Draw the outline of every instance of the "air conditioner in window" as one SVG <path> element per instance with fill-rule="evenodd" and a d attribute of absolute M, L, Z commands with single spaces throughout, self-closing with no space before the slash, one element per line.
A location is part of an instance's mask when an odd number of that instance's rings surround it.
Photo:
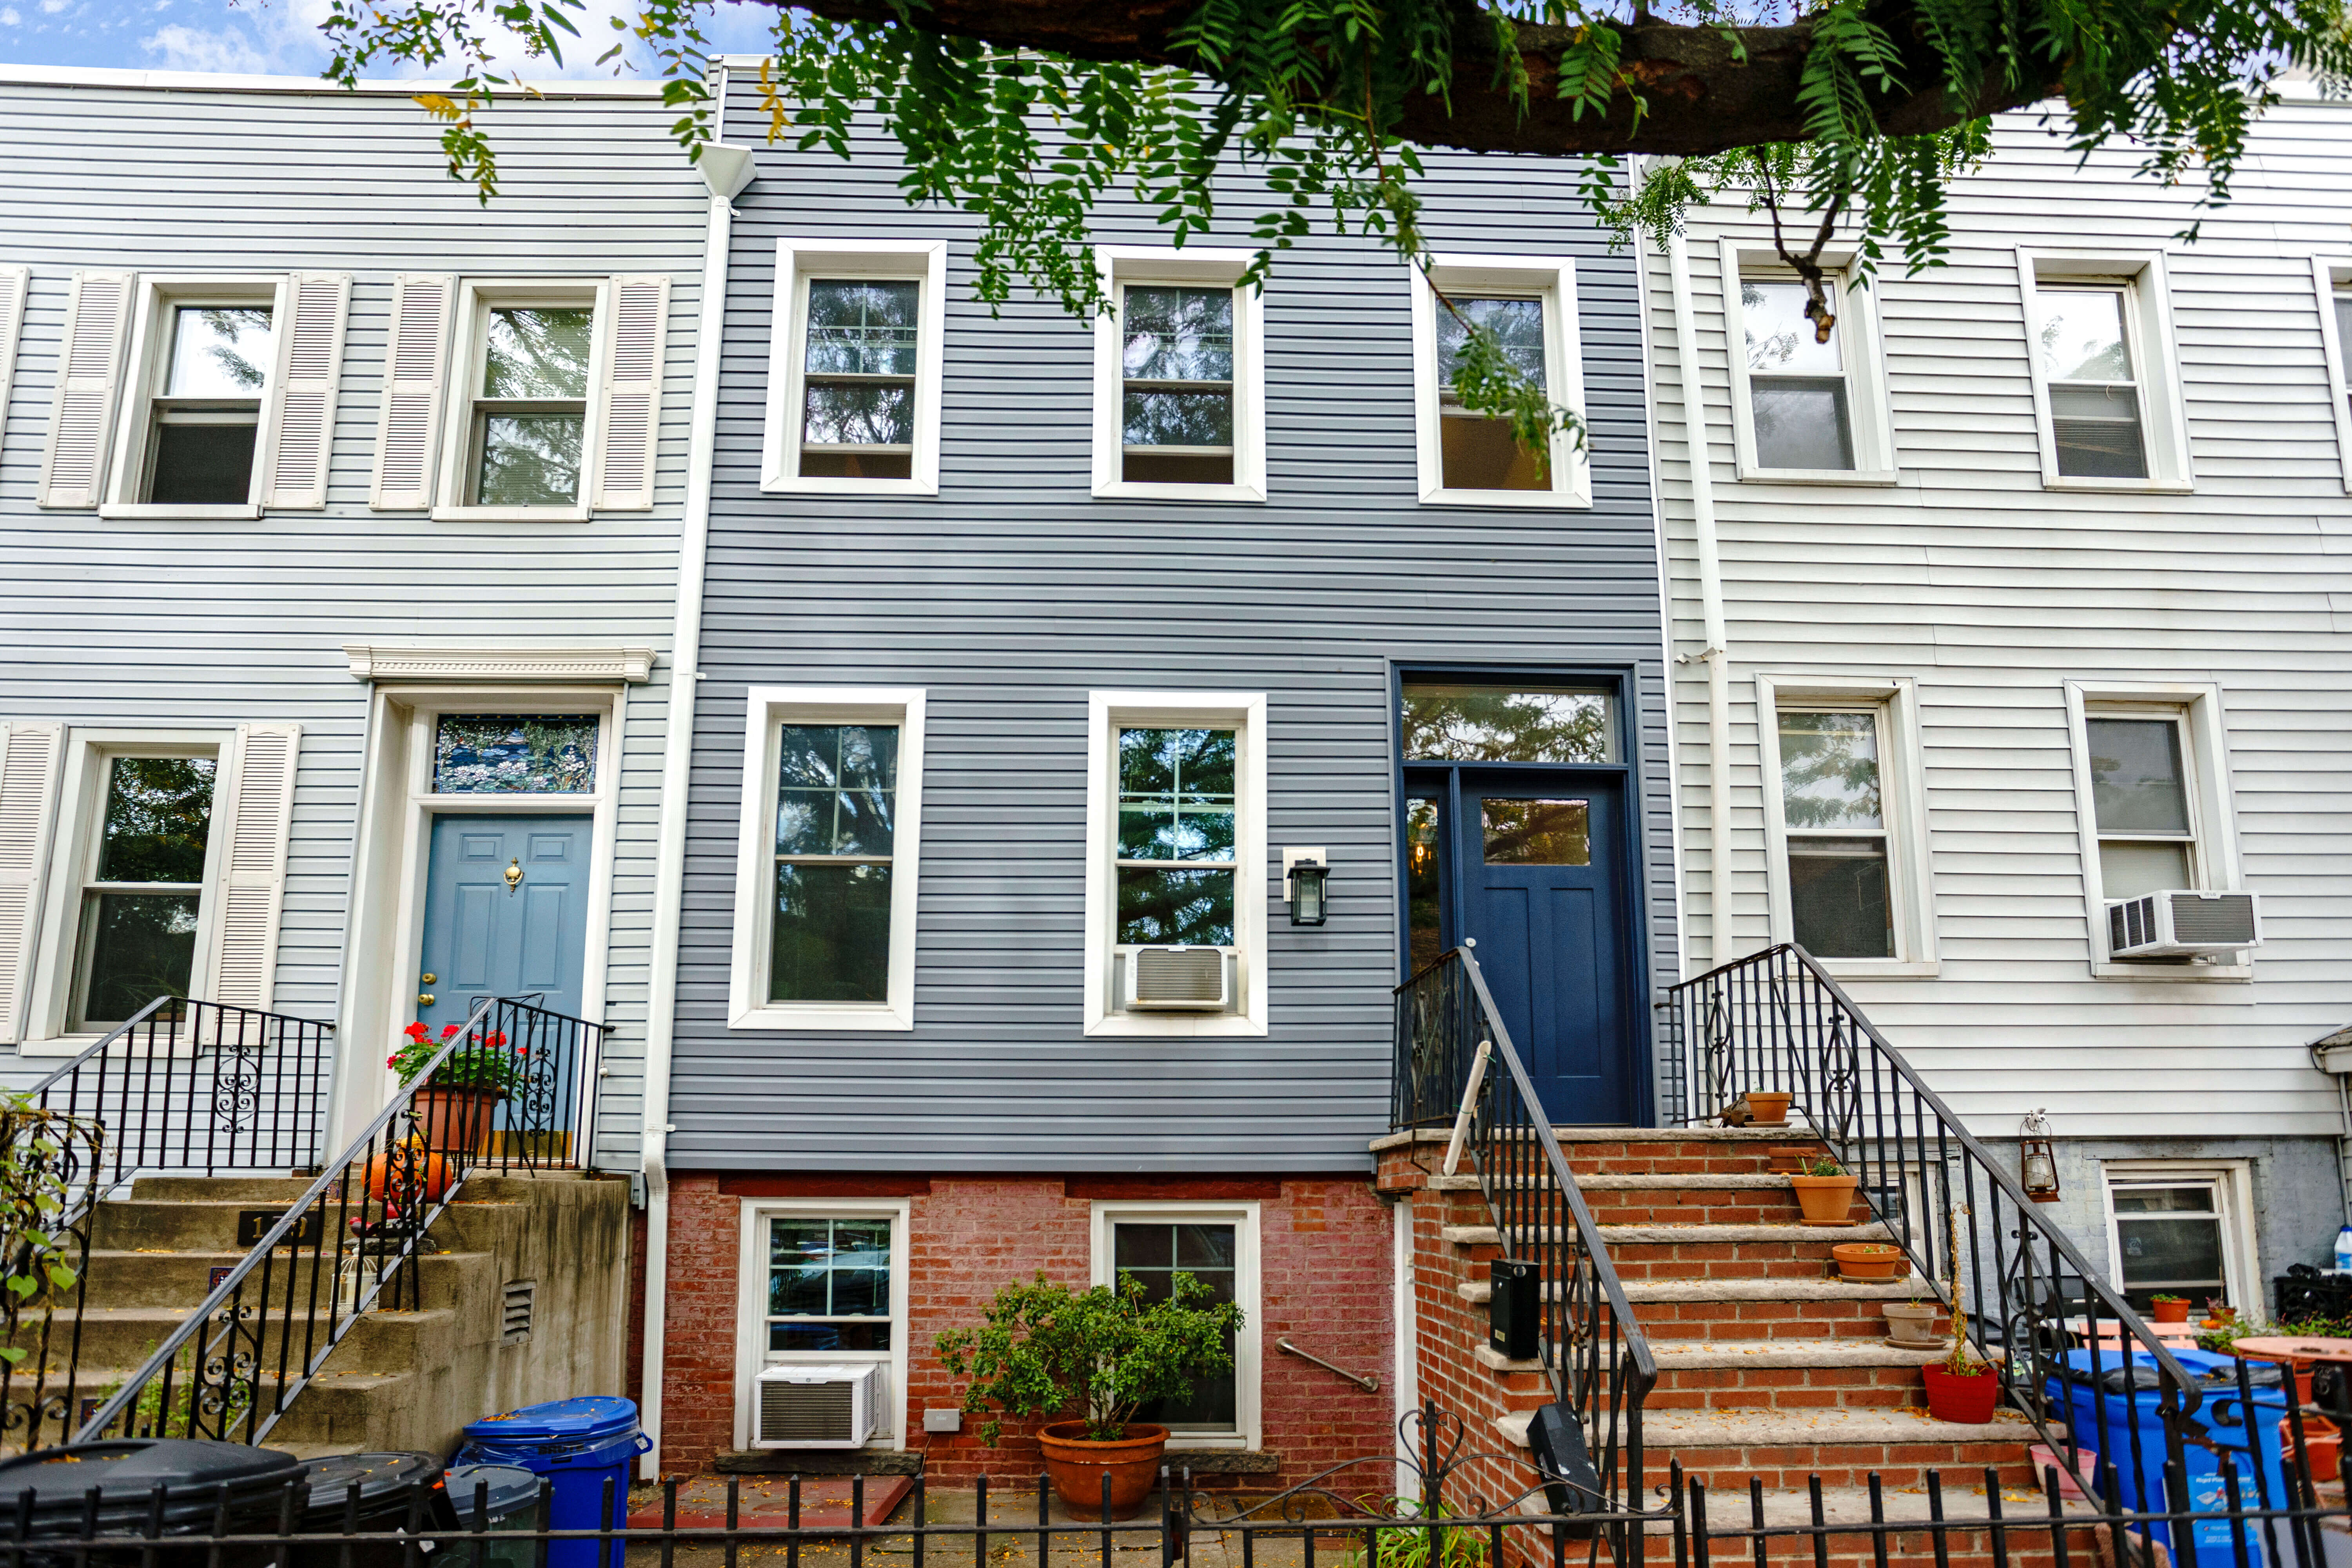
<path fill-rule="evenodd" d="M 1214 946 L 1138 947 L 1129 952 L 1126 964 L 1125 1006 L 1131 1010 L 1223 1011 L 1230 1005 L 1224 950 Z"/>
<path fill-rule="evenodd" d="M 850 1448 L 861 1447 L 875 1431 L 886 1370 L 880 1363 L 777 1365 L 763 1369 L 756 1377 L 754 1447 Z"/>
<path fill-rule="evenodd" d="M 2199 955 L 2248 949 L 2260 945 L 2262 940 L 2257 894 L 2242 891 L 2164 890 L 2107 903 L 2110 954 L 2116 958 Z"/>

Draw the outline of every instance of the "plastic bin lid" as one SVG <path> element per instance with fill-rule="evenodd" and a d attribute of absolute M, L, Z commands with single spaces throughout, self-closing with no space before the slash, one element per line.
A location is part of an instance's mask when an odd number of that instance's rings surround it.
<path fill-rule="evenodd" d="M 2236 1388 L 2241 1365 L 2247 1372 L 2251 1387 L 2278 1387 L 2283 1378 L 2277 1366 L 2256 1363 L 2243 1363 L 2231 1355 L 2184 1348 L 2171 1352 L 2178 1363 L 2201 1390 Z M 2148 1351 L 2134 1350 L 2127 1363 L 2116 1349 L 2102 1345 L 2095 1359 L 2097 1382 L 2110 1392 L 2159 1392 L 2162 1381 L 2155 1358 Z M 2092 1380 L 2095 1363 L 2093 1352 L 2087 1348 L 2067 1352 L 2061 1359 L 2069 1382 L 2086 1383 Z"/>
<path fill-rule="evenodd" d="M 290 1453 L 214 1440 L 152 1438 L 69 1445 L 0 1461 L 0 1498 L 11 1502 L 31 1491 L 36 1525 L 69 1521 L 77 1530 L 89 1490 L 99 1489 L 100 1532 L 143 1527 L 156 1484 L 165 1487 L 165 1527 L 210 1521 L 222 1486 L 230 1488 L 232 1513 L 250 1514 L 259 1509 L 277 1510 L 287 1482 L 296 1482 L 298 1509 L 303 1504 L 304 1465 Z"/>
<path fill-rule="evenodd" d="M 445 1474 L 446 1488 L 462 1522 L 470 1527 L 478 1492 L 484 1482 L 488 1484 L 487 1508 L 491 1520 L 502 1519 L 537 1501 L 541 1479 L 537 1473 L 520 1467 L 489 1464 L 453 1466 Z"/>
<path fill-rule="evenodd" d="M 396 1499 L 404 1510 L 410 1491 L 420 1484 L 429 1487 L 441 1479 L 443 1466 L 436 1456 L 426 1453 L 394 1451 L 324 1457 L 303 1462 L 310 1488 L 307 1517 L 339 1520 L 348 1506 L 351 1485 L 359 1482 L 362 1512 L 371 1512 L 379 1505 Z"/>
<path fill-rule="evenodd" d="M 530 1406 L 470 1424 L 463 1430 L 467 1440 L 483 1448 L 591 1445 L 635 1431 L 639 1414 L 634 1401 L 619 1396 L 582 1396 Z"/>

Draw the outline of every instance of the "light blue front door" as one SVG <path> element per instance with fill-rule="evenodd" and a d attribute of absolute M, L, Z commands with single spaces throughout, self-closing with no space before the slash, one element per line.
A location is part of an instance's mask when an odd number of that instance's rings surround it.
<path fill-rule="evenodd" d="M 519 997 L 556 1014 L 581 1016 L 592 821 L 587 816 L 437 816 L 432 829 L 418 993 L 436 999 L 416 1011 L 436 1036 L 445 1023 L 462 1022 L 479 1001 L 494 996 Z"/>

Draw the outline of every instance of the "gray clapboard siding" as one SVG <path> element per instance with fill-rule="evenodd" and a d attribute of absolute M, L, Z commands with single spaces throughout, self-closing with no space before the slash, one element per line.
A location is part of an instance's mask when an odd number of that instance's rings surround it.
<path fill-rule="evenodd" d="M 2136 155 L 2102 149 L 2086 167 L 2021 116 L 2000 121 L 1994 160 L 1954 186 L 1950 264 L 1910 279 L 1893 269 L 1878 288 L 1901 480 L 1883 490 L 1738 483 L 1716 237 L 1760 235 L 1757 222 L 1721 205 L 1692 223 L 1690 254 L 1734 674 L 1733 823 L 1727 868 L 1709 838 L 1704 679 L 1685 672 L 1675 689 L 1694 967 L 1761 945 L 1768 917 L 1754 675 L 1909 674 L 1917 680 L 1940 964 L 1937 979 L 1852 980 L 1848 988 L 1880 1026 L 1981 1131 L 2010 1136 L 2023 1110 L 2047 1106 L 2064 1137 L 2327 1136 L 2338 1131 L 2332 1090 L 2307 1063 L 2302 1043 L 2352 1019 L 2352 980 L 2342 962 L 2352 930 L 2352 725 L 2351 596 L 2344 542 L 2352 522 L 2328 401 L 2310 257 L 2352 253 L 2352 111 L 2298 100 L 2263 120 L 2228 207 L 2199 213 L 2195 184 L 2170 190 L 2135 177 Z M 2249 984 L 2093 979 L 2063 680 L 2210 680 L 2221 689 L 2244 885 L 2263 892 L 2267 937 Z M 2042 489 L 2014 249 L 2019 246 L 2163 251 L 2196 479 L 2192 495 L 2082 494 Z M 1645 274 L 1661 409 L 1660 500 L 1668 538 L 1675 650 L 1701 646 L 1681 389 L 1665 263 L 1653 252 Z M 1722 930 L 1718 888 L 1737 924 Z M 2197 243 L 2174 237 L 2201 219 Z"/>
<path fill-rule="evenodd" d="M 9 160 L 10 199 L 0 206 L 0 261 L 30 265 L 33 288 L 0 458 L 0 715 L 133 727 L 297 720 L 303 725 L 275 993 L 280 1011 L 331 1018 L 338 1001 L 369 688 L 350 677 L 341 644 L 639 645 L 662 649 L 652 682 L 630 692 L 621 760 L 604 1016 L 615 1026 L 601 1123 L 604 1163 L 635 1163 L 663 742 L 707 200 L 702 184 L 668 139 L 669 112 L 646 95 L 554 95 L 489 110 L 502 190 L 487 207 L 446 174 L 434 124 L 404 96 L 289 83 L 272 91 L 153 90 L 125 85 L 0 83 L 0 148 Z M 33 507 L 70 273 L 82 268 L 186 271 L 350 270 L 354 278 L 324 512 L 268 512 L 257 523 L 121 522 Z M 412 271 L 536 277 L 671 275 L 654 509 L 544 526 L 445 521 L 367 509 L 394 275 Z M 50 1065 L 5 1054 L 0 1070 L 10 1082 Z"/>
<path fill-rule="evenodd" d="M 994 319 L 971 299 L 973 226 L 955 215 L 905 205 L 891 148 L 868 138 L 852 163 L 765 147 L 734 229 L 692 784 L 669 1161 L 675 1168 L 1360 1170 L 1388 1116 L 1391 988 L 1398 977 L 1387 679 L 1391 660 L 1620 666 L 1636 674 L 1645 885 L 1652 980 L 1671 978 L 1675 952 L 1658 594 L 1633 274 L 1577 209 L 1571 170 L 1527 161 L 1436 160 L 1428 187 L 1444 249 L 1576 256 L 1597 503 L 1590 512 L 1423 508 L 1416 500 L 1406 274 L 1378 247 L 1321 236 L 1282 258 L 1265 298 L 1269 501 L 1261 506 L 1091 500 L 1092 328 L 1021 293 Z M 1270 846 L 1324 844 L 1334 857 L 1329 926 L 1293 931 L 1277 903 L 1269 916 L 1270 1034 L 1252 1040 L 1088 1039 L 1080 1032 L 1087 692 L 1099 688 L 1267 692 Z M 782 1034 L 726 1028 L 746 687 L 756 684 L 920 686 L 929 691 L 914 1031 Z M 777 237 L 941 237 L 950 243 L 940 494 L 934 499 L 764 496 L 757 489 Z M 1105 242 L 1163 244 L 1149 214 L 1114 205 L 1101 225 Z M 1245 245 L 1246 184 L 1234 184 L 1228 228 L 1199 244 Z M 740 85 L 730 113 L 758 122 Z"/>

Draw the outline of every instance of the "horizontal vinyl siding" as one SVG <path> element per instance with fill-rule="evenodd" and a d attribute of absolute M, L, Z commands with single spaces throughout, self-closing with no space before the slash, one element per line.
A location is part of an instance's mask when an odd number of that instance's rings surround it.
<path fill-rule="evenodd" d="M 1901 478 L 1893 488 L 1853 489 L 1737 482 L 1716 237 L 1759 237 L 1757 221 L 1720 207 L 1693 221 L 1689 247 L 1733 670 L 1732 839 L 1727 869 L 1716 862 L 1706 816 L 1706 693 L 1696 665 L 1675 690 L 1695 968 L 1763 943 L 1769 919 L 1754 674 L 1910 676 L 1917 684 L 1941 976 L 1845 983 L 1873 1020 L 1979 1131 L 2010 1136 L 2024 1110 L 2046 1106 L 2062 1136 L 2329 1135 L 2339 1131 L 2335 1098 L 2302 1045 L 2352 1018 L 2352 642 L 2351 515 L 2330 416 L 2310 257 L 2352 253 L 2343 219 L 2352 195 L 2352 113 L 2298 103 L 2263 119 L 2227 207 L 2199 213 L 2196 191 L 2136 178 L 2137 155 L 2105 150 L 2085 167 L 2020 116 L 2000 121 L 1994 158 L 1953 188 L 1950 264 L 1906 279 L 1896 267 L 1877 286 Z M 2222 695 L 2243 885 L 2262 892 L 2266 938 L 2249 984 L 2094 979 L 2063 681 L 2214 682 Z M 2164 253 L 2196 483 L 2192 495 L 2084 494 L 2042 489 L 2020 289 L 2017 247 Z M 1665 260 L 1653 251 L 1645 261 L 1663 435 L 1661 471 L 1678 653 L 1702 642 L 1679 377 Z M 1710 913 L 1718 887 L 1730 906 L 1729 931 Z"/>
<path fill-rule="evenodd" d="M 971 299 L 973 226 L 954 215 L 905 205 L 889 149 L 868 142 L 853 163 L 764 149 L 734 230 L 689 824 L 670 1162 L 676 1167 L 1013 1170 L 1360 1169 L 1388 1117 L 1391 989 L 1398 975 L 1387 678 L 1391 659 L 1617 666 L 1635 673 L 1650 957 L 1654 984 L 1672 978 L 1675 941 L 1654 531 L 1649 499 L 1634 276 L 1576 210 L 1570 171 L 1531 163 L 1441 161 L 1428 184 L 1441 249 L 1577 255 L 1597 505 L 1590 511 L 1426 508 L 1417 505 L 1405 271 L 1375 247 L 1319 237 L 1281 258 L 1265 298 L 1269 502 L 1251 505 L 1091 500 L 1092 327 L 1019 291 L 996 320 Z M 1294 931 L 1280 902 L 1269 903 L 1270 1034 L 1259 1040 L 1087 1039 L 1081 1031 L 1087 693 L 1095 689 L 1262 691 L 1268 695 L 1269 883 L 1282 846 L 1323 845 L 1333 858 L 1328 926 Z M 914 1031 L 853 1035 L 730 1030 L 726 1026 L 746 688 L 757 684 L 921 686 L 928 695 Z M 940 495 L 935 498 L 764 497 L 757 490 L 775 242 L 778 237 L 942 238 L 950 243 Z M 1106 242 L 1161 243 L 1150 216 L 1113 204 L 1100 233 Z M 1201 243 L 1244 245 L 1247 192 L 1225 195 L 1233 227 Z"/>
<path fill-rule="evenodd" d="M 435 124 L 408 100 L 339 93 L 198 93 L 0 86 L 0 144 L 9 154 L 10 200 L 0 208 L 0 264 L 29 264 L 33 283 L 0 458 L 0 715 L 136 729 L 297 721 L 303 725 L 275 994 L 279 1011 L 331 1019 L 338 1006 L 370 688 L 350 677 L 342 644 L 528 646 L 630 645 L 661 649 L 652 683 L 631 689 L 622 747 L 604 1020 L 614 1026 L 600 1117 L 600 1161 L 635 1163 L 662 759 L 707 200 L 656 103 L 573 99 L 493 109 L 484 120 L 499 156 L 499 192 L 487 205 L 446 172 Z M 97 268 L 178 273 L 334 270 L 354 275 L 325 512 L 270 511 L 257 523 L 100 521 L 94 513 L 34 508 L 71 272 Z M 394 276 L 413 270 L 520 277 L 671 276 L 655 509 L 572 524 L 434 523 L 422 513 L 367 510 Z"/>

